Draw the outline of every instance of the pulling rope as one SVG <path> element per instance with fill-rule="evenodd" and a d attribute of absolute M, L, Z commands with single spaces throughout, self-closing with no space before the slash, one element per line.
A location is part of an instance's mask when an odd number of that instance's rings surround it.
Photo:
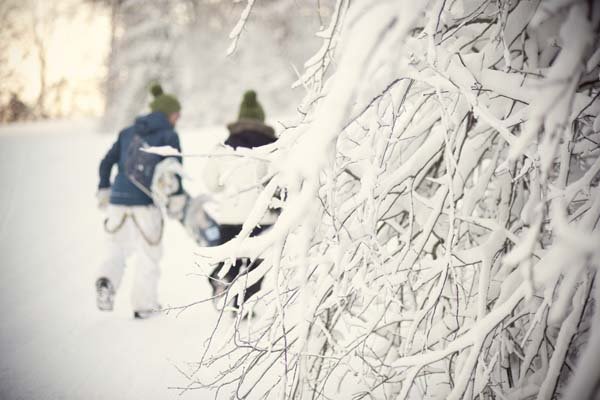
<path fill-rule="evenodd" d="M 122 217 L 119 223 L 112 229 L 108 227 L 109 218 L 104 219 L 104 228 L 107 233 L 113 234 L 119 231 L 124 225 L 127 218 L 131 217 L 136 227 L 142 236 L 145 242 L 150 246 L 154 247 L 160 244 L 163 235 L 164 229 L 164 221 L 161 214 L 160 225 L 160 231 L 157 240 L 154 241 L 149 238 L 141 227 L 133 213 L 125 212 Z"/>

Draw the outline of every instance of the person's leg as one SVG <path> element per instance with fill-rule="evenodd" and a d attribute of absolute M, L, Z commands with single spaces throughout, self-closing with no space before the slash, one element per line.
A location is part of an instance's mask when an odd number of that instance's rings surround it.
<path fill-rule="evenodd" d="M 104 311 L 111 311 L 113 308 L 114 297 L 120 285 L 126 265 L 126 259 L 129 253 L 128 232 L 129 230 L 125 207 L 113 206 L 109 206 L 107 214 L 107 218 L 104 224 L 106 233 L 105 244 L 105 256 L 97 272 L 95 285 L 97 294 L 97 304 L 98 308 Z"/>
<path fill-rule="evenodd" d="M 224 265 L 222 261 L 214 268 L 209 276 L 209 282 L 212 288 L 213 292 L 213 296 L 220 294 L 223 290 L 225 288 L 226 282 L 218 276 L 219 273 Z"/>
<path fill-rule="evenodd" d="M 245 288 L 245 290 L 242 303 L 246 301 L 260 290 L 262 285 L 263 277 L 261 279 Z M 249 259 L 244 259 L 244 263 L 240 270 L 239 268 L 237 273 L 248 274 L 255 269 L 262 263 L 263 259 L 256 259 L 248 267 Z M 252 237 L 260 235 L 262 232 L 270 227 L 269 225 L 264 225 L 266 226 L 255 227 L 252 232 L 250 236 Z M 242 304 L 240 302 L 238 305 L 238 299 L 236 296 L 235 302 L 235 306 L 238 307 Z M 242 276 L 238 279 L 246 280 L 247 276 Z"/>
<path fill-rule="evenodd" d="M 262 263 L 263 259 L 258 259 L 256 260 L 248 266 L 250 260 L 246 258 L 244 259 L 237 259 L 242 261 L 238 270 L 238 274 L 241 274 L 238 279 L 241 280 L 242 284 L 245 285 L 247 284 L 248 274 L 255 269 Z M 240 307 L 242 303 L 246 301 L 260 290 L 262 283 L 263 277 L 256 282 L 246 287 L 241 303 L 236 295 L 234 302 L 236 308 Z"/>
<path fill-rule="evenodd" d="M 229 287 L 238 275 L 242 264 L 242 259 L 237 259 L 234 265 L 227 266 L 228 270 L 226 274 L 222 277 L 219 276 L 219 274 L 224 267 L 225 269 L 225 263 L 223 262 L 219 263 L 211 273 L 209 277 L 209 282 L 213 290 L 212 297 L 216 307 L 220 302 L 223 296 L 222 295 Z M 235 302 L 237 305 L 237 295 L 235 298 Z"/>
<path fill-rule="evenodd" d="M 131 299 L 134 312 L 143 313 L 156 311 L 160 309 L 160 305 L 158 299 L 158 286 L 160 275 L 160 260 L 162 256 L 162 216 L 160 210 L 155 207 L 136 207 L 134 214 L 134 219 L 135 229 L 133 234 L 136 247 L 135 251 L 137 259 Z"/>
<path fill-rule="evenodd" d="M 108 238 L 106 245 L 106 254 L 104 259 L 100 266 L 97 275 L 97 279 L 104 278 L 109 280 L 116 291 L 120 285 L 126 264 L 126 260 L 127 254 L 125 246 L 115 237 Z"/>
<path fill-rule="evenodd" d="M 225 291 L 229 283 L 237 276 L 236 271 L 240 272 L 238 266 L 237 271 L 234 265 L 229 269 L 225 276 L 219 278 L 219 274 L 225 265 L 225 262 L 219 262 L 209 276 L 209 282 L 213 290 L 213 297 L 218 295 Z M 219 234 L 220 238 L 218 244 L 216 245 L 225 243 L 234 238 L 241 230 L 241 225 L 219 225 Z"/>
<path fill-rule="evenodd" d="M 263 278 L 260 278 L 258 281 L 246 288 L 244 299 L 244 301 L 248 300 L 249 298 L 258 292 L 261 288 Z M 249 273 L 254 270 L 261 264 L 263 260 L 261 259 L 256 259 L 250 266 L 248 270 L 248 274 Z"/>
<path fill-rule="evenodd" d="M 158 285 L 161 272 L 159 263 L 161 250 L 159 245 L 152 249 L 148 249 L 140 250 L 137 255 L 137 261 L 131 297 L 132 305 L 134 312 L 147 312 L 158 311 L 161 307 L 158 298 Z"/>

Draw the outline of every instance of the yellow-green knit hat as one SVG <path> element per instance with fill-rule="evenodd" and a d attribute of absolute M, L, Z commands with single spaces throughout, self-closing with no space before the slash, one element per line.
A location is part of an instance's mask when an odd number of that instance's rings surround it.
<path fill-rule="evenodd" d="M 259 102 L 258 103 L 256 92 L 252 90 L 247 90 L 244 94 L 242 102 L 239 110 L 238 119 L 247 119 L 256 120 L 264 122 L 265 116 L 263 109 Z"/>
<path fill-rule="evenodd" d="M 167 115 L 177 112 L 181 111 L 181 106 L 179 102 L 175 96 L 169 94 L 165 94 L 160 84 L 153 84 L 150 90 L 154 98 L 150 104 L 150 108 L 154 113 L 159 111 L 164 113 Z"/>

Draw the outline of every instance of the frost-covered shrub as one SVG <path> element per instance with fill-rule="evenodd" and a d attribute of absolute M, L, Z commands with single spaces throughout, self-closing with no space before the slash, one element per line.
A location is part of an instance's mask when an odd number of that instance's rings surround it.
<path fill-rule="evenodd" d="M 245 305 L 233 329 L 217 326 L 212 340 L 230 338 L 223 346 L 208 346 L 200 365 L 215 370 L 213 382 L 198 382 L 190 375 L 191 385 L 218 387 L 241 398 L 420 398 L 590 398 L 599 379 L 600 317 L 594 303 L 600 295 L 596 275 L 600 262 L 600 196 L 599 41 L 600 7 L 593 2 L 524 0 L 518 1 L 339 1 L 329 27 L 320 33 L 324 48 L 308 63 L 299 83 L 307 88 L 300 121 L 273 145 L 252 152 L 271 161 L 271 177 L 240 237 L 222 246 L 202 250 L 203 262 L 214 262 L 238 256 L 264 257 L 261 267 L 237 280 L 226 295 L 230 298 L 266 273 L 271 282 L 257 298 Z M 270 231 L 256 239 L 247 237 L 278 188 L 286 188 L 287 196 L 280 218 Z M 244 323 L 240 317 L 252 307 L 259 316 Z"/>

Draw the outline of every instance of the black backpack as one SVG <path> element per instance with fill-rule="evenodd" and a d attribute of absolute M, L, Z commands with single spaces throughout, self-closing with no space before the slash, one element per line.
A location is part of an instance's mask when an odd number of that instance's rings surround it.
<path fill-rule="evenodd" d="M 150 147 L 148 143 L 143 140 L 138 134 L 134 134 L 126 152 L 125 169 L 125 173 L 129 180 L 151 198 L 151 188 L 154 171 L 157 164 L 161 161 L 163 157 L 159 155 L 146 152 L 142 150 Z"/>

